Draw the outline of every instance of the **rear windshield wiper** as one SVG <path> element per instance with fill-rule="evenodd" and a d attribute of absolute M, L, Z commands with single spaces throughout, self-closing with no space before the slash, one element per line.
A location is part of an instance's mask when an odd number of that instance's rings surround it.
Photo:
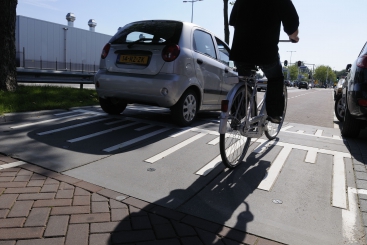
<path fill-rule="evenodd" d="M 128 44 L 127 46 L 129 49 L 135 44 L 140 42 L 149 41 L 153 41 L 153 38 L 141 38 L 133 42 Z"/>

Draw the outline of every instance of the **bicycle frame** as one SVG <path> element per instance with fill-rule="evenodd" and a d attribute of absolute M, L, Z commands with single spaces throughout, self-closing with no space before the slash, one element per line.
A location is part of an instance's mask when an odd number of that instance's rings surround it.
<path fill-rule="evenodd" d="M 256 109 L 256 113 L 258 109 L 261 105 L 261 109 L 259 114 L 252 117 L 250 113 L 247 113 L 245 119 L 245 123 L 242 124 L 240 131 L 243 136 L 247 137 L 256 138 L 261 137 L 266 129 L 265 125 L 267 116 L 265 99 L 267 94 L 265 92 L 264 98 Z M 228 100 L 228 107 L 231 108 L 233 101 L 234 97 L 239 89 L 245 86 L 247 95 L 247 89 L 252 89 L 252 93 L 250 99 L 253 100 L 253 103 L 250 103 L 250 110 L 251 112 L 254 108 L 252 107 L 257 105 L 257 81 L 255 78 L 254 81 L 255 81 L 253 87 L 249 85 L 246 78 L 244 81 L 242 80 L 237 84 L 233 87 L 227 95 L 226 100 Z M 227 132 L 227 124 L 229 115 L 229 111 L 224 112 L 222 110 L 220 117 L 219 133 L 223 134 Z"/>

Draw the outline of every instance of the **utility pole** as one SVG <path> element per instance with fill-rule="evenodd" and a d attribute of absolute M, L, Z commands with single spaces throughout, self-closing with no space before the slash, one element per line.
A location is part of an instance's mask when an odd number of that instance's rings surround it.
<path fill-rule="evenodd" d="M 187 1 L 182 1 L 185 3 L 190 3 L 191 1 L 192 5 L 192 12 L 191 19 L 191 23 L 193 23 L 193 15 L 194 3 L 198 1 L 204 1 L 202 0 L 189 0 Z"/>
<path fill-rule="evenodd" d="M 291 61 L 292 53 L 297 51 L 286 51 L 291 53 L 290 58 L 290 62 L 289 62 L 291 66 Z"/>

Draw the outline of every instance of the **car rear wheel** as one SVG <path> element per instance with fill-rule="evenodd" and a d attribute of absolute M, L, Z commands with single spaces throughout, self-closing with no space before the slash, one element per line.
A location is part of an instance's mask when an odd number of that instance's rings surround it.
<path fill-rule="evenodd" d="M 337 95 L 336 97 L 335 95 L 335 104 L 334 108 L 335 114 L 337 118 L 341 123 L 342 121 L 343 123 L 345 110 L 342 102 L 342 97 L 341 95 Z"/>
<path fill-rule="evenodd" d="M 99 101 L 100 105 L 104 112 L 105 112 L 109 114 L 116 115 L 120 114 L 126 109 L 127 103 L 122 100 L 115 98 L 106 98 L 106 99 L 99 97 Z"/>
<path fill-rule="evenodd" d="M 345 109 L 344 120 L 343 125 L 341 131 L 342 136 L 355 138 L 356 137 L 358 136 L 361 128 L 361 122 L 353 117 L 350 113 L 348 109 L 348 108 Z"/>
<path fill-rule="evenodd" d="M 183 94 L 179 100 L 171 109 L 173 120 L 180 126 L 189 126 L 194 120 L 197 114 L 199 101 L 198 102 L 198 97 L 195 91 L 191 89 L 189 89 Z"/>

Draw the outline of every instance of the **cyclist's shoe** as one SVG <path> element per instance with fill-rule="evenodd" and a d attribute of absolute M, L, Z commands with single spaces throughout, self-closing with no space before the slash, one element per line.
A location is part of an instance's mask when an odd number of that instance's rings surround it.
<path fill-rule="evenodd" d="M 268 115 L 267 120 L 273 122 L 271 123 L 280 124 L 281 120 L 282 122 L 282 117 L 280 116 L 275 116 L 271 117 L 273 116 L 269 116 Z"/>

